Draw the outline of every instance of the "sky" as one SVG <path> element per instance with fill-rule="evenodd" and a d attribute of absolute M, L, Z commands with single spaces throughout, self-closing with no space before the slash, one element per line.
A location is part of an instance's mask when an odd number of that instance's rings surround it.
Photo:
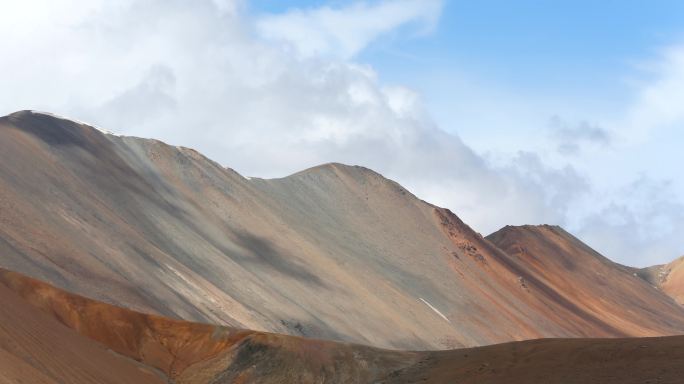
<path fill-rule="evenodd" d="M 196 149 L 247 176 L 280 177 L 322 163 L 333 161 L 367 166 L 404 185 L 422 199 L 450 208 L 484 236 L 507 224 L 560 224 L 609 258 L 633 266 L 654 265 L 684 255 L 684 154 L 684 5 L 681 1 L 447 0 L 288 1 L 262 0 L 90 0 L 0 0 L 0 53 L 0 115 L 24 109 L 43 110 L 82 120 L 120 134 L 155 138 Z"/>

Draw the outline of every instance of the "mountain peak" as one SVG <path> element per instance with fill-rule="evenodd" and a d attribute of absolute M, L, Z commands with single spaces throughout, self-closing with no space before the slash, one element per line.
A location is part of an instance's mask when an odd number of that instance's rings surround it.
<path fill-rule="evenodd" d="M 493 233 L 489 235 L 492 236 L 498 233 L 518 232 L 523 231 L 536 232 L 548 230 L 553 231 L 558 231 L 567 232 L 565 229 L 558 225 L 550 224 L 526 224 L 522 225 L 507 225 Z"/>
<path fill-rule="evenodd" d="M 336 162 L 328 162 L 312 167 L 303 170 L 295 173 L 292 176 L 326 173 L 333 173 L 351 175 L 370 175 L 383 177 L 382 175 L 366 167 L 358 165 L 352 165 Z"/>

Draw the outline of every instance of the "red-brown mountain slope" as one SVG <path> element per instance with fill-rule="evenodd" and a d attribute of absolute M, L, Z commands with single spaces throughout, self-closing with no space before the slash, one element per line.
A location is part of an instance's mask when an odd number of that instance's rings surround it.
<path fill-rule="evenodd" d="M 575 304 L 581 303 L 580 315 L 586 319 L 601 318 L 607 326 L 628 334 L 640 334 L 650 336 L 660 335 L 659 326 L 674 326 L 678 321 L 677 317 L 664 316 L 665 313 L 676 313 L 674 302 L 633 274 L 632 269 L 615 263 L 605 258 L 560 227 L 552 226 L 528 226 L 514 227 L 508 226 L 486 238 L 524 265 L 526 270 L 567 302 Z M 641 311 L 649 307 L 657 307 L 661 310 L 646 313 Z M 650 326 L 645 327 L 645 318 L 649 322 Z"/>
<path fill-rule="evenodd" d="M 412 352 L 393 352 L 361 346 L 244 330 L 207 324 L 194 323 L 139 313 L 72 294 L 40 281 L 6 270 L 0 270 L 0 303 L 6 310 L 0 312 L 0 382 L 71 383 L 270 383 L 317 383 L 374 382 L 395 370 L 405 368 L 418 361 L 419 354 Z"/>
<path fill-rule="evenodd" d="M 51 314 L 45 313 L 27 302 L 15 292 L 3 284 L 0 285 L 0 383 L 62 384 L 93 383 L 112 384 L 157 383 L 161 384 L 167 382 L 158 372 L 129 358 L 111 351 L 107 346 L 98 344 L 57 321 Z"/>
<path fill-rule="evenodd" d="M 679 383 L 684 375 L 684 337 L 615 339 L 561 339 L 528 341 L 468 349 L 434 352 L 397 352 L 355 345 L 243 330 L 205 324 L 192 323 L 143 314 L 77 296 L 16 273 L 2 270 L 0 274 L 0 364 L 0 383 L 57 383 L 88 384 L 92 383 L 261 384 L 383 383 L 388 384 L 426 383 L 466 383 L 514 384 L 531 383 L 564 384 L 598 382 L 608 384 Z"/>

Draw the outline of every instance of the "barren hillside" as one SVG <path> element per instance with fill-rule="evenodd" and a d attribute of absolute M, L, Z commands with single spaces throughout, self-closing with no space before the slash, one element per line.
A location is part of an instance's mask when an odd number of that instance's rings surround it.
<path fill-rule="evenodd" d="M 248 179 L 188 149 L 170 146 L 158 141 L 107 134 L 86 125 L 41 113 L 22 111 L 0 119 L 0 265 L 93 298 L 140 311 L 188 320 L 209 322 L 234 327 L 353 342 L 402 349 L 439 349 L 544 337 L 609 337 L 677 334 L 684 331 L 684 310 L 639 280 L 623 278 L 617 266 L 608 279 L 598 279 L 590 268 L 541 270 L 522 258 L 509 256 L 461 222 L 455 214 L 420 200 L 397 184 L 368 169 L 328 163 L 278 180 Z M 587 281 L 604 282 L 604 291 L 625 290 L 621 297 L 642 292 L 625 306 L 601 304 L 601 298 L 584 294 L 569 295 L 574 284 Z M 597 254 L 586 255 L 588 264 L 603 263 Z"/>
<path fill-rule="evenodd" d="M 156 370 L 138 363 L 132 359 L 111 351 L 108 346 L 99 344 L 60 323 L 51 313 L 46 313 L 35 307 L 3 283 L 0 287 L 0 351 L 0 383 L 63 384 L 91 383 L 114 384 L 161 384 L 167 382 Z"/>
<path fill-rule="evenodd" d="M 659 327 L 675 326 L 679 321 L 679 317 L 667 315 L 677 313 L 677 303 L 633 274 L 633 269 L 610 261 L 561 228 L 554 226 L 528 226 L 514 227 L 508 226 L 486 238 L 514 258 L 545 284 L 570 303 L 582 303 L 580 315 L 587 318 L 602 318 L 607 324 L 628 334 L 640 334 L 650 336 L 660 335 Z M 642 308 L 658 308 L 648 313 L 643 313 Z"/>

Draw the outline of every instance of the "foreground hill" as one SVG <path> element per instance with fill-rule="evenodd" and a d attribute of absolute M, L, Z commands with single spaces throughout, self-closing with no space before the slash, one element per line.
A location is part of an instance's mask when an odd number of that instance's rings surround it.
<path fill-rule="evenodd" d="M 394 384 L 413 383 L 481 383 L 502 384 L 531 383 L 564 384 L 598 382 L 609 384 L 650 383 L 679 383 L 684 373 L 684 337 L 633 339 L 604 339 L 536 340 L 469 349 L 434 352 L 397 352 L 356 345 L 316 340 L 180 321 L 131 311 L 71 294 L 34 279 L 10 271 L 0 270 L 0 325 L 0 383 L 174 383 L 179 384 L 376 383 Z"/>
<path fill-rule="evenodd" d="M 604 339 L 555 339 L 533 340 L 459 350 L 427 353 L 422 360 L 409 368 L 393 372 L 391 378 L 379 383 L 418 383 L 499 384 L 528 384 L 533 383 L 556 384 L 583 384 L 590 383 L 613 384 L 643 384 L 647 383 L 676 384 L 681 383 L 684 372 L 684 336 L 656 338 Z"/>
<path fill-rule="evenodd" d="M 0 270 L 0 303 L 3 307 L 0 346 L 0 382 L 73 383 L 244 383 L 366 383 L 375 382 L 395 370 L 409 367 L 420 359 L 419 353 L 386 351 L 363 346 L 308 339 L 177 320 L 139 313 L 72 294 L 40 281 L 6 270 Z"/>
<path fill-rule="evenodd" d="M 402 349 L 438 349 L 546 337 L 608 337 L 668 335 L 684 332 L 684 310 L 640 279 L 623 279 L 618 265 L 604 281 L 604 290 L 617 290 L 620 298 L 635 294 L 627 306 L 601 304 L 598 295 L 568 293 L 572 285 L 587 280 L 596 281 L 593 270 L 581 268 L 568 275 L 556 268 L 552 277 L 524 258 L 510 256 L 469 228 L 452 213 L 421 201 L 397 184 L 368 169 L 328 163 L 278 180 L 248 179 L 190 150 L 151 140 L 107 134 L 86 125 L 45 114 L 23 111 L 0 119 L 0 265 L 95 299 L 140 311 L 186 320 L 208 322 L 239 328 L 345 341 Z"/>
<path fill-rule="evenodd" d="M 100 345 L 60 323 L 52 314 L 43 312 L 26 301 L 14 291 L 4 284 L 0 284 L 0 362 L 0 383 L 60 384 L 64 383 L 143 384 L 161 384 L 166 382 L 156 371 L 122 355 L 114 354 L 106 345 Z"/>
<path fill-rule="evenodd" d="M 684 305 L 684 257 L 681 257 L 668 264 L 654 266 L 634 271 L 640 277 L 644 279 L 654 286 L 660 289 L 681 305 Z"/>

